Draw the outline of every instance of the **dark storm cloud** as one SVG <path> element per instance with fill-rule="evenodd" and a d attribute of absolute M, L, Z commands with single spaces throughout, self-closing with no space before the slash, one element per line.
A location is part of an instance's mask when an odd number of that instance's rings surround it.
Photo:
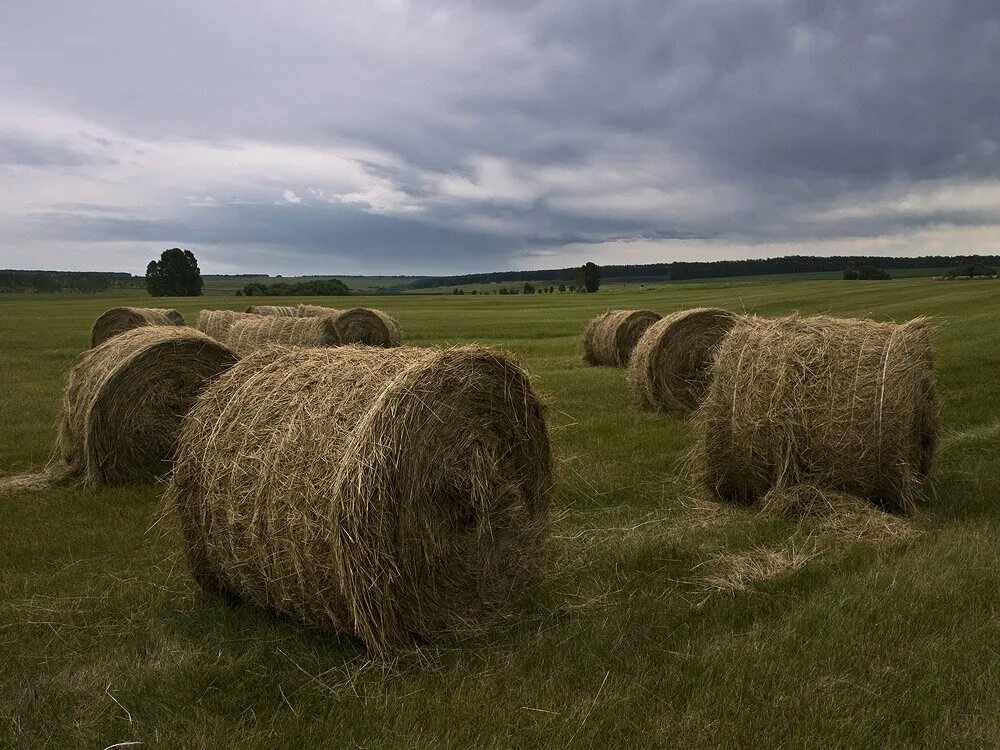
<path fill-rule="evenodd" d="M 292 3 L 277 9 L 181 1 L 160 7 L 120 2 L 101 13 L 88 4 L 63 2 L 58 13 L 27 2 L 0 7 L 0 84 L 22 99 L 102 125 L 108 133 L 79 133 L 89 148 L 154 150 L 157 143 L 274 144 L 325 153 L 348 145 L 374 152 L 353 157 L 367 183 L 329 187 L 316 175 L 279 178 L 280 162 L 259 167 L 259 185 L 242 171 L 237 182 L 199 177 L 189 191 L 224 203 L 247 199 L 247 205 L 192 209 L 175 181 L 151 191 L 142 220 L 78 215 L 59 210 L 27 219 L 39 231 L 99 241 L 142 239 L 236 246 L 242 242 L 272 246 L 297 267 L 323 255 L 461 269 L 500 266 L 523 250 L 622 239 L 730 238 L 758 243 L 884 235 L 936 227 L 986 226 L 1000 221 L 987 193 L 963 205 L 963 190 L 1000 188 L 1000 5 L 994 0 L 784 0 L 457 2 L 338 4 Z M 83 166 L 87 151 L 0 138 L 0 165 Z M 127 178 L 140 188 L 174 169 L 169 161 Z M 271 205 L 284 188 L 305 199 L 300 205 Z"/>

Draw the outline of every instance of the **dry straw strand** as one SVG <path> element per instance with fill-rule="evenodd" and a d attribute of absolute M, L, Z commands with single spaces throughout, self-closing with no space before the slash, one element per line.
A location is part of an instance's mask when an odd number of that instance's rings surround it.
<path fill-rule="evenodd" d="M 313 347 L 339 346 L 342 342 L 334 316 L 308 317 L 251 316 L 234 322 L 228 330 L 226 344 L 241 357 L 273 344 L 282 344 Z"/>
<path fill-rule="evenodd" d="M 198 317 L 197 326 L 199 330 L 217 341 L 225 343 L 227 339 L 229 329 L 237 320 L 246 319 L 255 319 L 259 316 L 231 310 L 201 310 Z"/>
<path fill-rule="evenodd" d="M 627 365 L 634 348 L 645 331 L 661 317 L 658 313 L 648 310 L 611 310 L 591 320 L 583 334 L 584 362 L 589 365 L 623 367 Z"/>
<path fill-rule="evenodd" d="M 111 338 L 131 329 L 143 326 L 166 326 L 170 325 L 185 326 L 186 322 L 180 312 L 174 309 L 125 307 L 116 307 L 108 310 L 98 317 L 92 329 L 91 348 L 95 347 Z"/>
<path fill-rule="evenodd" d="M 236 362 L 236 356 L 225 347 L 192 328 L 172 326 L 146 326 L 127 331 L 84 353 L 71 370 L 64 396 L 59 426 L 59 458 L 50 469 L 55 475 L 80 477 L 84 483 L 93 486 L 109 485 L 158 477 L 169 471 L 181 419 L 205 384 Z"/>
<path fill-rule="evenodd" d="M 298 317 L 298 310 L 297 306 L 254 305 L 252 305 L 246 308 L 246 313 L 255 315 L 264 316 Z"/>
<path fill-rule="evenodd" d="M 402 331 L 397 321 L 386 313 L 376 309 L 358 307 L 344 310 L 312 305 L 298 305 L 298 315 L 308 317 L 331 316 L 335 319 L 340 341 L 344 344 L 361 344 L 373 346 L 391 347 L 400 346 L 402 342 Z"/>
<path fill-rule="evenodd" d="M 938 426 L 938 409 L 928 322 L 921 318 L 901 325 L 871 321 L 795 316 L 771 320 L 749 316 L 740 318 L 717 348 L 712 382 L 696 416 L 697 440 L 694 456 L 703 487 L 716 498 L 754 504 L 772 490 L 804 484 L 864 498 L 887 511 L 908 512 L 918 503 L 930 473 Z"/>
<path fill-rule="evenodd" d="M 348 347 L 313 349 L 276 346 L 245 358 L 204 392 L 184 423 L 177 466 L 167 494 L 178 513 L 195 579 L 206 589 L 278 611 L 314 627 L 339 629 L 362 639 L 373 653 L 382 654 L 444 632 L 466 629 L 503 610 L 537 571 L 538 550 L 546 532 L 552 464 L 544 410 L 523 370 L 504 356 L 480 348 L 440 349 Z"/>
<path fill-rule="evenodd" d="M 689 416 L 699 406 L 710 381 L 715 350 L 736 321 L 736 314 L 717 308 L 699 308 L 671 313 L 647 327 L 633 350 L 629 365 L 629 380 L 636 408 L 673 417 Z"/>

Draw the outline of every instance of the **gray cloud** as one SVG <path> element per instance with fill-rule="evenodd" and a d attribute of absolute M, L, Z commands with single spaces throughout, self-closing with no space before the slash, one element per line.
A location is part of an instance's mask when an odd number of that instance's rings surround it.
<path fill-rule="evenodd" d="M 229 264 L 245 244 L 268 248 L 291 269 L 314 267 L 325 258 L 411 271 L 484 269 L 509 264 L 525 253 L 639 238 L 661 242 L 665 259 L 685 254 L 674 241 L 702 238 L 749 244 L 849 239 L 1000 225 L 992 197 L 1000 198 L 1000 120 L 994 98 L 1000 87 L 1000 7 L 992 0 L 929 4 L 920 0 L 709 0 L 693 2 L 426 2 L 325 5 L 305 1 L 251 11 L 234 0 L 207 7 L 192 0 L 143 7 L 121 0 L 101 12 L 87 4 L 63 2 L 58 12 L 25 2 L 0 7 L 0 84 L 28 116 L 8 115 L 17 133 L 52 124 L 53 132 L 32 140 L 0 138 L 0 186 L 7 167 L 21 165 L 53 174 L 36 180 L 32 206 L 0 206 L 0 222 L 18 222 L 21 231 L 89 243 L 143 241 L 201 244 Z M 101 215 L 99 195 L 73 195 L 74 185 L 56 183 L 59 166 L 87 169 L 96 193 L 132 186 L 140 197 L 120 214 Z M 333 155 L 344 156 L 329 172 L 308 167 Z M 301 205 L 274 205 L 287 189 L 302 199 Z M 55 206 L 69 203 L 92 204 L 88 212 Z"/>

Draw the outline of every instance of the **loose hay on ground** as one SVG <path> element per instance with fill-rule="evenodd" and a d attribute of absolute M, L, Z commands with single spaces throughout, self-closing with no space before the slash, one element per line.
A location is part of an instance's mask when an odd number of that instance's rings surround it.
<path fill-rule="evenodd" d="M 789 317 L 770 321 L 750 315 L 739 320 L 717 349 L 712 383 L 696 416 L 697 440 L 694 457 L 701 485 L 713 498 L 754 504 L 773 489 L 805 484 L 864 498 L 889 511 L 909 511 L 919 502 L 931 467 L 938 424 L 938 410 L 928 323 L 920 319 L 901 325 L 863 320 Z"/>
<path fill-rule="evenodd" d="M 171 326 L 147 326 L 127 331 L 82 354 L 70 373 L 64 396 L 59 426 L 59 456 L 53 469 L 57 474 L 81 478 L 87 485 L 100 486 L 156 478 L 169 470 L 174 453 L 180 421 L 203 387 L 237 361 L 235 355 L 225 347 L 192 328 Z"/>
<path fill-rule="evenodd" d="M 629 378 L 634 403 L 640 410 L 656 412 L 667 416 L 680 417 L 690 415 L 700 404 L 711 378 L 711 369 L 715 350 L 736 321 L 737 315 L 718 308 L 700 308 L 681 311 L 665 316 L 648 327 L 635 346 L 629 364 Z"/>
<path fill-rule="evenodd" d="M 187 324 L 179 311 L 172 309 L 125 307 L 116 307 L 108 310 L 98 317 L 92 329 L 91 348 L 95 347 L 115 336 L 132 329 L 143 326 L 166 326 L 170 325 L 183 326 Z"/>
<path fill-rule="evenodd" d="M 507 358 L 483 349 L 364 348 L 308 349 L 273 347 L 246 358 L 206 390 L 184 423 L 178 462 L 167 496 L 177 509 L 194 575 L 204 588 L 285 613 L 309 625 L 336 628 L 360 637 L 373 652 L 382 653 L 443 632 L 465 629 L 502 610 L 536 572 L 536 559 L 546 530 L 552 465 L 543 408 L 523 371 Z"/>
<path fill-rule="evenodd" d="M 402 332 L 397 320 L 385 313 L 376 309 L 358 307 L 344 310 L 312 305 L 298 305 L 298 315 L 308 317 L 331 316 L 335 319 L 340 341 L 344 344 L 361 344 L 373 346 L 390 347 L 400 346 L 402 342 Z"/>
<path fill-rule="evenodd" d="M 605 313 L 591 320 L 585 331 L 583 340 L 584 360 L 588 365 L 626 367 L 635 346 L 648 327 L 660 319 L 660 314 L 650 310 L 614 310 Z"/>

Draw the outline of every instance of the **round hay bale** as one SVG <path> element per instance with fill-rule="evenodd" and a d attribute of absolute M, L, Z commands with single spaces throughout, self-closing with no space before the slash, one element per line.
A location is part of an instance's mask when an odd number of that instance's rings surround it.
<path fill-rule="evenodd" d="M 246 308 L 246 313 L 255 315 L 264 316 L 298 317 L 298 306 L 252 305 Z"/>
<path fill-rule="evenodd" d="M 325 347 L 338 346 L 342 343 L 335 316 L 311 317 L 248 316 L 233 323 L 229 329 L 226 340 L 227 345 L 241 357 L 265 347 L 277 344 L 283 344 L 310 347 Z"/>
<path fill-rule="evenodd" d="M 654 412 L 673 417 L 682 417 L 691 414 L 699 405 L 711 378 L 711 367 L 715 350 L 726 334 L 736 322 L 736 314 L 717 308 L 700 308 L 681 311 L 668 315 L 649 326 L 636 344 L 629 362 L 629 379 L 635 405 L 641 410 Z"/>
<path fill-rule="evenodd" d="M 173 458 L 180 421 L 206 383 L 234 364 L 238 360 L 230 350 L 192 328 L 171 326 L 146 326 L 127 331 L 84 353 L 71 370 L 64 396 L 59 428 L 59 452 L 67 474 L 81 477 L 86 484 L 100 486 L 154 478 L 168 472 Z"/>
<path fill-rule="evenodd" d="M 227 339 L 229 329 L 237 320 L 246 319 L 256 319 L 260 316 L 230 310 L 203 310 L 198 314 L 197 329 L 204 333 L 217 341 L 224 343 Z"/>
<path fill-rule="evenodd" d="M 166 326 L 171 325 L 184 326 L 186 323 L 181 313 L 173 309 L 126 307 L 116 307 L 108 310 L 98 317 L 92 329 L 91 348 L 95 347 L 111 338 L 131 329 L 143 326 Z"/>
<path fill-rule="evenodd" d="M 921 318 L 902 325 L 864 320 L 790 317 L 774 320 L 750 316 L 739 319 L 717 349 L 713 379 L 696 417 L 697 439 L 695 454 L 704 487 L 717 498 L 744 503 L 755 503 L 773 489 L 807 484 L 864 498 L 889 511 L 908 511 L 918 502 L 931 467 L 938 426 L 938 409 L 928 322 Z"/>
<path fill-rule="evenodd" d="M 209 592 L 226 594 L 289 615 L 311 626 L 337 629 L 360 637 L 373 652 L 383 652 L 448 631 L 468 628 L 503 610 L 537 571 L 537 553 L 546 530 L 552 467 L 544 410 L 525 373 L 508 358 L 481 348 L 448 349 L 343 347 L 329 350 L 271 347 L 248 357 L 205 390 L 185 421 L 168 497 L 178 512 L 194 577 Z"/>
<path fill-rule="evenodd" d="M 662 317 L 657 313 L 649 310 L 614 310 L 605 313 L 590 321 L 585 331 L 583 340 L 584 360 L 588 365 L 626 367 L 635 346 L 647 328 Z"/>
<path fill-rule="evenodd" d="M 299 305 L 298 310 L 299 315 L 308 317 L 329 315 L 335 318 L 341 342 L 345 344 L 362 344 L 372 346 L 393 347 L 402 345 L 402 331 L 397 321 L 387 314 L 379 310 L 370 308 L 355 308 L 344 310 L 312 305 Z"/>

